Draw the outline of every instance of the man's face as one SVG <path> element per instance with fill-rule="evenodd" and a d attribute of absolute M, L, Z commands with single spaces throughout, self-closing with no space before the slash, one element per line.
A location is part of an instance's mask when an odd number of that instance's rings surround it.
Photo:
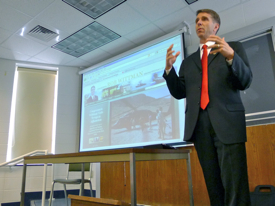
<path fill-rule="evenodd" d="M 211 35 L 215 35 L 219 27 L 219 24 L 215 22 L 210 14 L 202 12 L 197 15 L 196 22 L 196 31 L 197 35 L 200 39 L 201 43 L 205 43 L 205 40 Z"/>

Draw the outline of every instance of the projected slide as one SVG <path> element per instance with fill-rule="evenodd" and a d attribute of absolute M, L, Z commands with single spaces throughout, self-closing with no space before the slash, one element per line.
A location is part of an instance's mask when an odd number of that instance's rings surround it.
<path fill-rule="evenodd" d="M 80 151 L 86 151 L 110 149 L 142 146 L 147 145 L 165 143 L 170 143 L 182 141 L 183 137 L 184 119 L 184 106 L 183 101 L 175 100 L 170 94 L 167 88 L 166 83 L 162 76 L 164 71 L 166 54 L 167 49 L 173 42 L 175 51 L 180 51 L 183 55 L 182 46 L 182 37 L 179 35 L 169 39 L 148 47 L 110 63 L 94 69 L 88 72 L 83 74 L 81 120 Z M 182 61 L 182 57 L 180 55 L 174 65 L 177 71 Z"/>

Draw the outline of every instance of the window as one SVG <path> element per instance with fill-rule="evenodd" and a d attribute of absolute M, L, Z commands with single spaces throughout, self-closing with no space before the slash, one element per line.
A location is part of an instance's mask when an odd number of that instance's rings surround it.
<path fill-rule="evenodd" d="M 11 112 L 7 158 L 7 161 L 35 150 L 47 150 L 50 152 L 54 153 L 55 141 L 56 110 L 57 100 L 57 87 L 58 73 L 57 68 L 27 68 L 22 66 L 18 66 L 15 73 Z"/>

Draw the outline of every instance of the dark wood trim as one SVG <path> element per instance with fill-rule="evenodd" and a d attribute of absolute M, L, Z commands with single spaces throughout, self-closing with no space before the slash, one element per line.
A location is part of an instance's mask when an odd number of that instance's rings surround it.
<path fill-rule="evenodd" d="M 135 148 L 131 148 L 129 149 L 110 150 L 99 151 L 85 152 L 74 153 L 58 154 L 44 155 L 34 156 L 30 156 L 24 157 L 25 160 L 40 159 L 54 158 L 52 157 L 54 156 L 55 158 L 72 157 L 91 156 L 96 155 L 102 155 L 119 154 L 138 153 L 187 153 L 191 152 L 187 150 L 168 149 L 143 149 Z"/>
<path fill-rule="evenodd" d="M 72 206 L 88 205 L 93 206 L 130 206 L 130 204 L 122 201 L 109 199 L 98 198 L 82 196 L 72 195 L 70 195 L 67 197 L 71 199 Z"/>

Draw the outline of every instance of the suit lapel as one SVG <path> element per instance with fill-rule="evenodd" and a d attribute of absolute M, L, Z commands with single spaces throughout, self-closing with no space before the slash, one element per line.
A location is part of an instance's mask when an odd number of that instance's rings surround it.
<path fill-rule="evenodd" d="M 198 50 L 194 53 L 193 60 L 201 71 L 202 68 L 200 54 L 200 48 L 198 48 Z"/>
<path fill-rule="evenodd" d="M 208 69 L 210 65 L 215 58 L 219 55 L 220 55 L 220 53 L 217 53 L 213 54 L 209 54 L 208 57 Z"/>

